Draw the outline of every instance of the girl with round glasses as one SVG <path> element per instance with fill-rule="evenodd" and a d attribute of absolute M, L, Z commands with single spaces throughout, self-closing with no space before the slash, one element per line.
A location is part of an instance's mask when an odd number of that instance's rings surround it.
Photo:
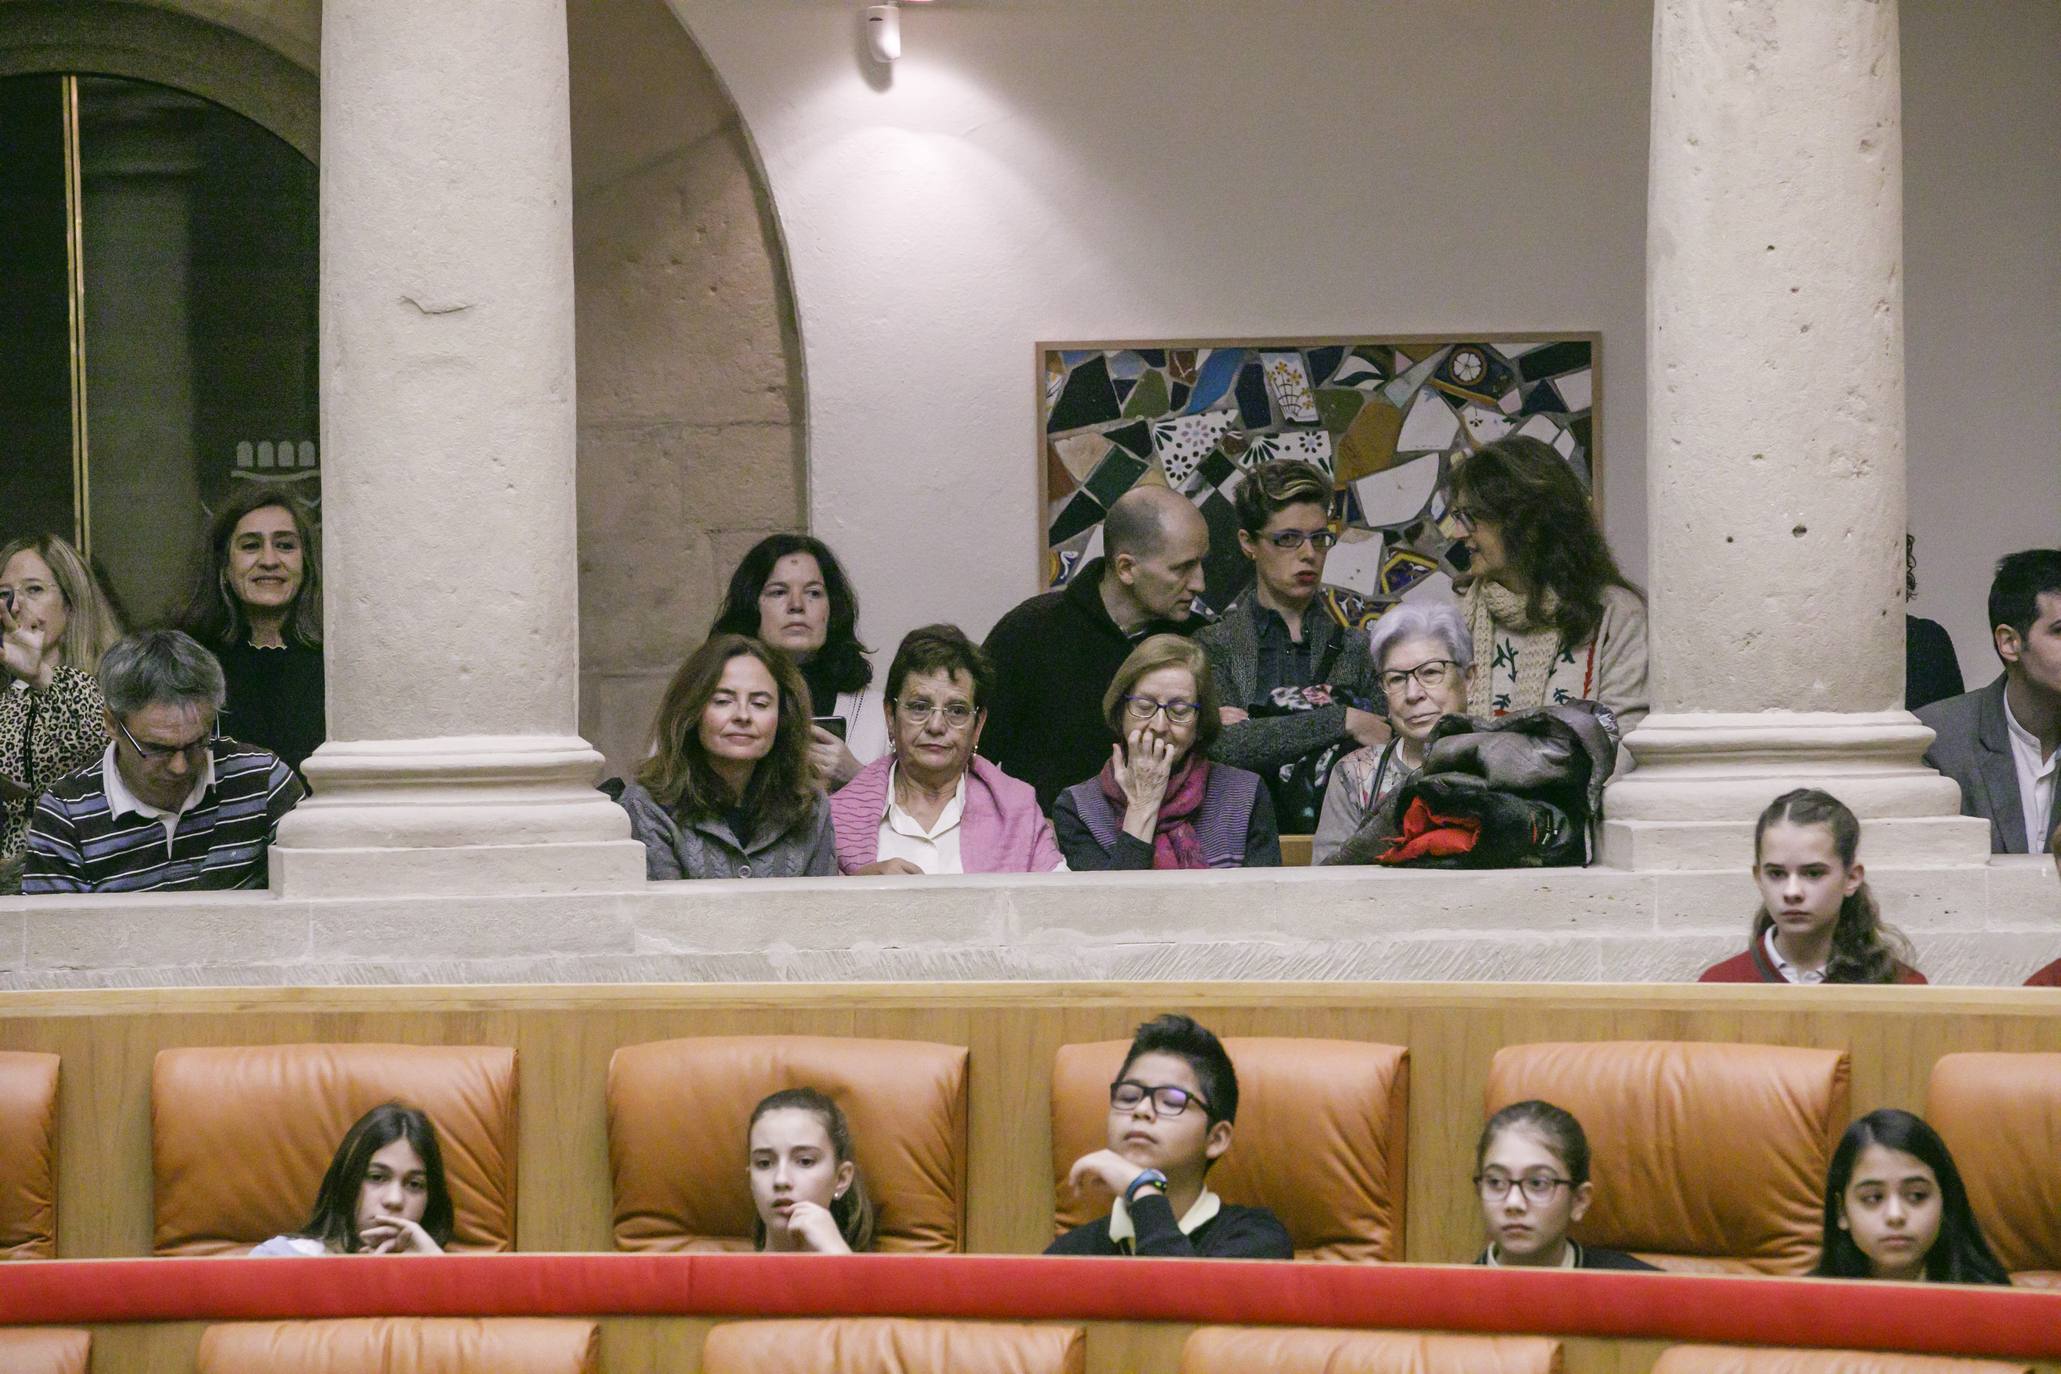
<path fill-rule="evenodd" d="M 1055 804 L 1053 822 L 1061 851 L 1073 870 L 1198 869 L 1280 865 L 1280 843 L 1271 799 L 1258 774 L 1212 761 L 1206 755 L 1223 726 L 1206 653 L 1192 639 L 1163 633 L 1143 640 L 1121 665 L 1103 699 L 1103 715 L 1116 739 L 1110 760 L 1097 776 L 1066 789 Z"/>
<path fill-rule="evenodd" d="M 1475 1263 L 1496 1267 L 1651 1270 L 1656 1267 L 1621 1252 L 1579 1245 L 1567 1233 L 1587 1212 L 1593 1200 L 1588 1142 L 1579 1121 L 1567 1111 L 1544 1101 L 1528 1100 L 1505 1107 L 1490 1118 L 1478 1142 L 1475 1179 L 1490 1243 Z"/>

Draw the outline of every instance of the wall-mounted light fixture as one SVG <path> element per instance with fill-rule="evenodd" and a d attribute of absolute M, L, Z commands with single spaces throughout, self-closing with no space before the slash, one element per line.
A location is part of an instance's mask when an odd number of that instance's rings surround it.
<path fill-rule="evenodd" d="M 893 63 L 902 53 L 900 17 L 901 0 L 887 0 L 887 2 L 868 5 L 864 11 L 864 22 L 869 51 L 876 61 L 883 64 Z M 909 3 L 926 3 L 928 0 L 908 0 Z"/>

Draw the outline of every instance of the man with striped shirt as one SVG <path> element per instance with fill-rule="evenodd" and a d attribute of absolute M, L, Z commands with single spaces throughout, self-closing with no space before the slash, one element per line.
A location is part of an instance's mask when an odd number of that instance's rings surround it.
<path fill-rule="evenodd" d="M 190 890 L 265 887 L 268 850 L 280 819 L 305 792 L 292 770 L 272 752 L 215 734 L 216 719 L 225 695 L 223 672 L 212 654 L 181 631 L 159 630 L 129 635 L 102 656 L 99 676 L 111 742 L 99 760 L 54 784 L 38 799 L 31 824 L 22 887 L 23 894 Z"/>

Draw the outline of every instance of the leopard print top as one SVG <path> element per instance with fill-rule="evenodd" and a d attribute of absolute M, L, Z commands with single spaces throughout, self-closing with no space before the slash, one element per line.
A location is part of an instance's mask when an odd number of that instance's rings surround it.
<path fill-rule="evenodd" d="M 94 677 L 76 668 L 62 665 L 55 670 L 51 687 L 41 695 L 30 692 L 19 680 L 9 680 L 0 690 L 0 774 L 28 788 L 29 797 L 6 800 L 0 839 L 0 865 L 10 865 L 23 854 L 35 797 L 52 783 L 101 756 L 109 740 L 103 721 L 104 702 Z"/>

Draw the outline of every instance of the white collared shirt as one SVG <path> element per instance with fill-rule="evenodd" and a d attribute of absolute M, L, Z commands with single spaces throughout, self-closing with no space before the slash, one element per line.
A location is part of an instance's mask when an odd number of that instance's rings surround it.
<path fill-rule="evenodd" d="M 214 761 L 212 748 L 207 752 L 206 761 L 198 772 L 192 790 L 175 810 L 165 810 L 141 801 L 127 786 L 118 767 L 115 744 L 111 742 L 103 754 L 103 778 L 112 820 L 127 814 L 158 820 L 164 828 L 167 858 L 171 856 L 174 837 L 180 818 L 199 803 L 214 780 Z"/>
<path fill-rule="evenodd" d="M 2039 739 L 2021 725 L 2011 713 L 2008 691 L 2004 698 L 2004 709 L 2023 812 L 2028 853 L 2037 854 L 2045 852 L 2049 839 L 2048 824 L 2053 812 L 2057 773 L 2061 773 L 2061 747 L 2042 761 L 2039 752 Z"/>
<path fill-rule="evenodd" d="M 1221 1199 L 1205 1185 L 1195 1202 L 1177 1222 L 1178 1229 L 1185 1235 L 1190 1235 L 1217 1216 L 1221 1208 Z M 1121 1197 L 1113 1203 L 1109 1226 L 1110 1239 L 1122 1249 L 1135 1242 L 1136 1234 L 1135 1225 L 1129 1216 L 1127 1206 Z"/>
<path fill-rule="evenodd" d="M 1779 952 L 1776 941 L 1776 928 L 1771 923 L 1764 937 L 1764 947 L 1771 964 L 1779 975 L 1789 983 L 1803 985 L 1815 985 L 1824 983 L 1826 978 L 1824 969 L 1799 969 L 1784 958 Z"/>
<path fill-rule="evenodd" d="M 1565 1243 L 1562 1260 L 1554 1267 L 1562 1269 L 1579 1269 L 1580 1250 L 1576 1243 L 1570 1240 Z M 1504 1267 L 1499 1257 L 1499 1246 L 1491 1241 L 1485 1255 L 1485 1264 L 1489 1267 Z"/>
<path fill-rule="evenodd" d="M 965 774 L 961 774 L 956 789 L 932 826 L 926 829 L 896 802 L 898 764 L 891 766 L 888 779 L 888 805 L 879 827 L 877 858 L 883 860 L 898 858 L 912 863 L 927 874 L 963 874 L 960 841 L 960 825 L 964 811 L 967 784 Z"/>

